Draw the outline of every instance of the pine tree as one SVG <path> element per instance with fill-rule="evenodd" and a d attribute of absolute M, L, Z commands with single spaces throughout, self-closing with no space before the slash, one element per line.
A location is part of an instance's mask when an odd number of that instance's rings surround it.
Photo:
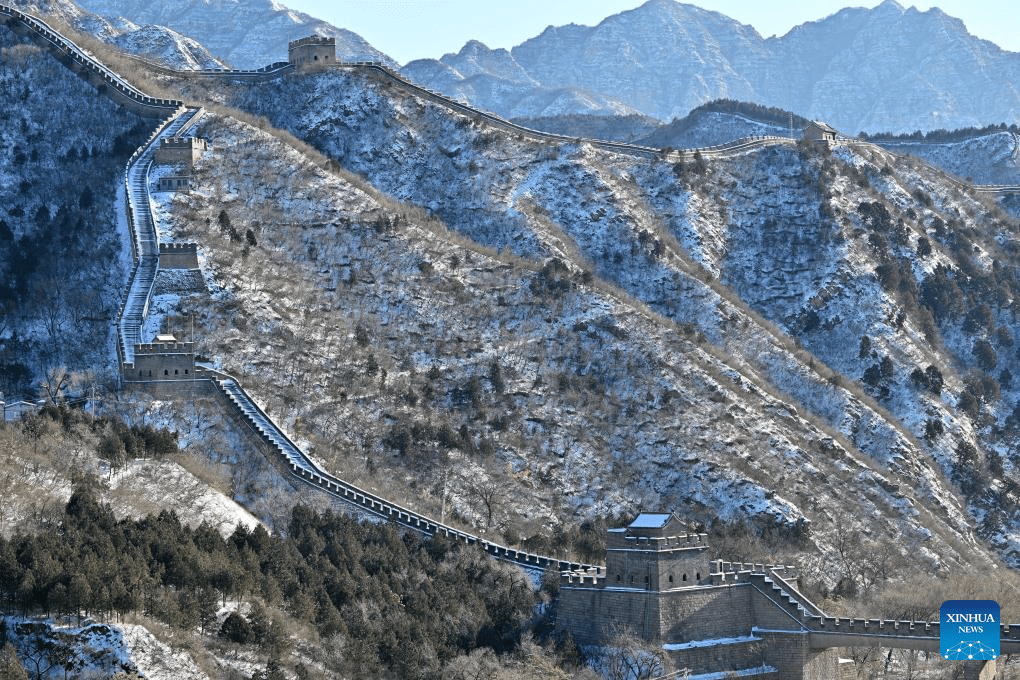
<path fill-rule="evenodd" d="M 0 651 L 0 680 L 28 680 L 29 677 L 27 672 L 17 657 L 16 650 L 10 642 L 7 642 Z"/>

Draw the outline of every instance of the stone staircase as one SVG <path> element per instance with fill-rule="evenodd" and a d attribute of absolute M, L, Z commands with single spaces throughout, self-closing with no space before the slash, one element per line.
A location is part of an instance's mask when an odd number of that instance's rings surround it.
<path fill-rule="evenodd" d="M 126 166 L 124 187 L 126 199 L 125 207 L 131 235 L 132 250 L 135 261 L 118 321 L 118 349 L 123 372 L 133 367 L 135 346 L 143 342 L 141 328 L 148 313 L 149 303 L 159 264 L 159 247 L 148 186 L 148 174 L 161 139 L 181 135 L 198 122 L 204 109 L 182 106 L 160 125 L 145 144 L 134 153 Z"/>

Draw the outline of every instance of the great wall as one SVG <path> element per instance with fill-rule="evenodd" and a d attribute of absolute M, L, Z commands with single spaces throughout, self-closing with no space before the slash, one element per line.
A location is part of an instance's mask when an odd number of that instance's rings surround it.
<path fill-rule="evenodd" d="M 250 433 L 253 445 L 293 478 L 363 513 L 430 536 L 440 535 L 479 547 L 490 555 L 534 571 L 555 569 L 561 573 L 559 628 L 583 644 L 603 644 L 619 626 L 636 632 L 646 641 L 664 646 L 676 662 L 714 679 L 730 672 L 743 677 L 816 680 L 853 677 L 834 650 L 862 645 L 939 652 L 938 622 L 829 617 L 798 590 L 795 567 L 706 560 L 706 535 L 687 533 L 674 515 L 642 514 L 629 527 L 609 530 L 605 567 L 555 559 L 509 548 L 441 523 L 345 482 L 317 466 L 271 419 L 233 377 L 195 361 L 194 344 L 160 336 L 153 342 L 142 342 L 141 332 L 161 258 L 171 267 L 198 265 L 194 244 L 160 244 L 151 208 L 149 171 L 164 140 L 178 140 L 202 118 L 203 110 L 176 100 L 148 97 L 39 19 L 0 4 L 0 22 L 35 41 L 106 96 L 144 116 L 161 119 L 149 139 L 131 157 L 125 170 L 124 193 L 134 264 L 118 321 L 118 353 L 123 387 L 175 395 L 207 395 L 219 401 L 231 418 Z M 668 150 L 551 134 L 525 128 L 413 84 L 383 64 L 332 62 L 331 68 L 369 69 L 421 97 L 506 130 L 557 143 L 587 143 L 609 151 L 650 158 L 722 157 L 776 144 L 794 144 L 791 138 L 754 138 L 699 150 Z M 295 70 L 295 65 L 279 63 L 258 71 L 205 70 L 190 76 L 253 79 L 279 77 Z M 996 676 L 996 662 L 960 662 L 961 677 L 986 680 Z M 1020 626 L 1001 625 L 1001 653 L 1020 654 Z"/>

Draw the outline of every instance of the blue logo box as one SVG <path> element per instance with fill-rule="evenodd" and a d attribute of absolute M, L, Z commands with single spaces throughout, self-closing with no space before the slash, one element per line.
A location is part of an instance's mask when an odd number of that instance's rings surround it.
<path fill-rule="evenodd" d="M 997 602 L 990 600 L 950 600 L 944 602 L 940 609 L 940 649 L 942 657 L 948 660 L 994 660 L 1000 655 L 1000 608 Z"/>

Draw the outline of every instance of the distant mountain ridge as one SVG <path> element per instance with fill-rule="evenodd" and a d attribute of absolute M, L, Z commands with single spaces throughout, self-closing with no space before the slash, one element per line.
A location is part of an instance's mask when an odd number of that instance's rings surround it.
<path fill-rule="evenodd" d="M 108 17 L 124 17 L 134 22 L 167 26 L 202 43 L 214 54 L 236 68 L 250 69 L 287 59 L 287 42 L 313 34 L 336 37 L 338 57 L 353 60 L 376 60 L 396 67 L 395 62 L 355 33 L 337 27 L 303 13 L 291 10 L 271 0 L 165 0 L 155 3 L 144 0 L 83 0 L 78 3 L 87 10 Z"/>
<path fill-rule="evenodd" d="M 1020 92 L 1010 84 L 1020 81 L 1020 56 L 970 35 L 961 21 L 936 8 L 923 12 L 887 0 L 873 9 L 847 8 L 821 20 L 802 24 L 781 37 L 763 38 L 755 29 L 721 14 L 671 0 L 650 0 L 639 7 L 610 16 L 595 26 L 553 26 L 510 50 L 490 48 L 476 40 L 469 40 L 459 52 L 410 62 L 401 69 L 405 76 L 447 95 L 508 118 L 533 118 L 582 114 L 650 116 L 665 121 L 683 117 L 698 106 L 716 99 L 733 99 L 786 109 L 810 118 L 823 119 L 844 132 L 905 132 L 1020 122 Z M 169 0 L 157 4 L 136 0 L 81 0 L 82 7 L 112 20 L 166 26 L 199 42 L 218 58 L 238 68 L 256 68 L 285 58 L 287 41 L 311 34 L 335 36 L 340 59 L 381 61 L 394 67 L 398 64 L 356 34 L 267 0 Z"/>
<path fill-rule="evenodd" d="M 402 72 L 421 83 L 506 116 L 543 116 L 582 112 L 608 114 L 638 112 L 665 120 L 683 116 L 702 103 L 723 97 L 793 110 L 807 117 L 823 119 L 851 134 L 861 130 L 901 132 L 1020 121 L 1020 94 L 1011 86 L 1020 76 L 1020 56 L 970 35 L 962 22 L 936 8 L 922 12 L 888 0 L 874 9 L 848 8 L 824 19 L 798 26 L 782 37 L 765 39 L 753 28 L 717 13 L 669 0 L 651 0 L 640 7 L 611 16 L 594 27 L 573 25 L 554 27 L 510 50 L 491 50 L 473 40 L 458 53 L 407 64 Z M 561 110 L 525 110 L 522 101 L 547 91 L 559 91 Z M 563 102 L 572 97 L 582 104 L 572 111 L 562 111 Z"/>

